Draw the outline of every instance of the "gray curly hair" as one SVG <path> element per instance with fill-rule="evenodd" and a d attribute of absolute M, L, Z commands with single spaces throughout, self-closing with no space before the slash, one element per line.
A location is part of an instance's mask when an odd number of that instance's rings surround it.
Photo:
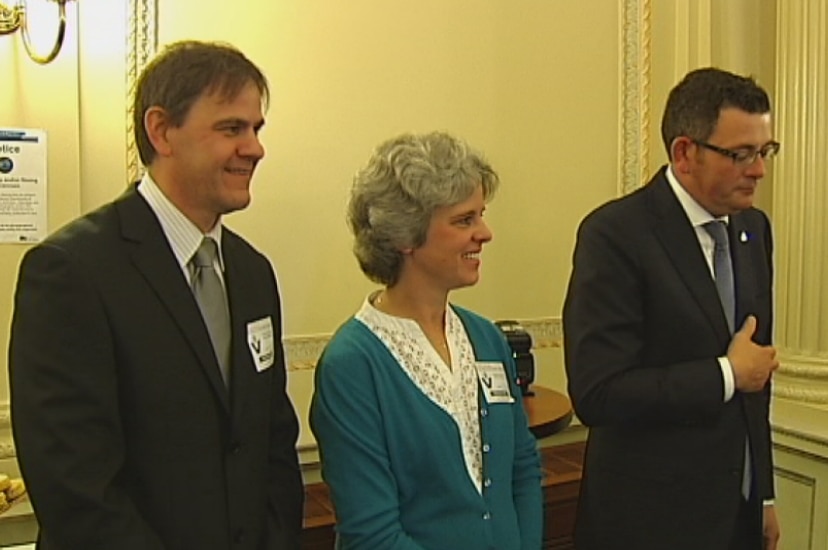
<path fill-rule="evenodd" d="M 355 239 L 353 250 L 362 270 L 370 280 L 392 287 L 399 279 L 403 258 L 402 249 L 416 248 L 424 244 L 433 212 L 439 207 L 452 205 L 467 199 L 481 185 L 485 201 L 491 200 L 499 184 L 498 175 L 479 153 L 471 148 L 463 141 L 441 131 L 425 134 L 404 134 L 386 141 L 377 147 L 366 165 L 355 175 L 347 211 L 347 219 Z"/>

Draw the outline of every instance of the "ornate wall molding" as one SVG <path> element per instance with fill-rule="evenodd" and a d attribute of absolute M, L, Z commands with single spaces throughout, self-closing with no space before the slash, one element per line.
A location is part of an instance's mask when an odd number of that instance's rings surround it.
<path fill-rule="evenodd" d="M 308 370 L 314 369 L 319 356 L 332 335 L 328 334 L 305 336 L 286 336 L 283 341 L 287 360 L 287 370 L 291 371 Z M 533 344 L 533 349 L 558 348 L 562 347 L 563 341 L 562 320 L 558 317 L 550 317 L 522 320 L 517 320 L 531 336 Z"/>
<path fill-rule="evenodd" d="M 786 398 L 817 405 L 828 405 L 828 359 L 821 357 L 812 357 L 782 353 L 780 359 L 780 367 L 774 376 L 773 387 L 773 393 L 774 397 Z"/>
<path fill-rule="evenodd" d="M 157 0 L 129 0 L 127 38 L 126 79 L 126 108 L 127 156 L 126 154 L 128 183 L 136 181 L 141 177 L 143 171 L 135 141 L 134 135 L 132 99 L 139 74 L 150 58 L 154 55 L 158 45 L 157 24 Z"/>
<path fill-rule="evenodd" d="M 776 398 L 784 398 L 806 403 L 817 405 L 828 405 L 828 386 L 822 387 L 817 387 L 809 385 L 802 385 L 784 380 L 777 379 L 774 383 L 773 388 L 773 396 Z"/>
<path fill-rule="evenodd" d="M 814 380 L 828 382 L 828 358 L 785 355 L 784 353 L 780 359 L 779 374 L 806 380 Z"/>
<path fill-rule="evenodd" d="M 0 460 L 14 458 L 16 454 L 11 435 L 10 406 L 8 402 L 0 403 Z"/>
<path fill-rule="evenodd" d="M 16 458 L 16 451 L 12 440 L 10 435 L 4 435 L 0 440 L 0 460 L 5 459 L 9 459 Z"/>
<path fill-rule="evenodd" d="M 289 336 L 284 338 L 284 344 L 287 360 L 287 371 L 313 370 L 322 351 L 332 335 L 328 334 L 305 336 Z M 550 317 L 521 320 L 517 320 L 531 336 L 533 343 L 533 349 L 561 348 L 563 343 L 562 322 L 559 317 Z M 0 460 L 17 456 L 11 436 L 11 429 L 9 403 L 0 403 Z"/>
<path fill-rule="evenodd" d="M 651 17 L 650 0 L 623 0 L 621 8 L 621 23 L 620 104 L 619 108 L 620 116 L 619 172 L 618 191 L 619 195 L 624 195 L 638 188 L 647 181 L 649 168 L 649 116 Z"/>
<path fill-rule="evenodd" d="M 283 339 L 287 365 L 287 370 L 291 371 L 308 370 L 313 370 L 325 346 L 332 335 L 330 333 L 310 336 L 288 336 Z"/>

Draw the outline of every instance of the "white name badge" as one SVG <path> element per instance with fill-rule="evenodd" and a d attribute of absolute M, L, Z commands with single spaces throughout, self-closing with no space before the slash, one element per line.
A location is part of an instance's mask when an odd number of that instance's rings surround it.
<path fill-rule="evenodd" d="M 247 323 L 247 340 L 249 349 L 255 366 L 257 371 L 261 372 L 272 366 L 274 362 L 274 338 L 272 322 L 270 316 L 258 320 Z"/>
<path fill-rule="evenodd" d="M 499 362 L 475 362 L 477 372 L 486 401 L 490 404 L 497 403 L 513 403 L 514 399 L 510 392 L 510 385 L 503 364 Z"/>

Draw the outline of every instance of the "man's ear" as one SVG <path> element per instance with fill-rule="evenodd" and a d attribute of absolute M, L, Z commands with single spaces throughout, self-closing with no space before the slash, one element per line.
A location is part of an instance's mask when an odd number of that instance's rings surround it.
<path fill-rule="evenodd" d="M 674 139 L 671 145 L 670 151 L 671 153 L 670 158 L 671 164 L 677 173 L 689 173 L 693 160 L 693 155 L 696 150 L 696 146 L 691 139 L 685 136 L 681 136 Z"/>
<path fill-rule="evenodd" d="M 168 138 L 168 132 L 172 127 L 168 114 L 162 107 L 152 106 L 145 113 L 143 119 L 144 126 L 150 142 L 159 156 L 169 156 L 172 152 L 172 147 Z"/>

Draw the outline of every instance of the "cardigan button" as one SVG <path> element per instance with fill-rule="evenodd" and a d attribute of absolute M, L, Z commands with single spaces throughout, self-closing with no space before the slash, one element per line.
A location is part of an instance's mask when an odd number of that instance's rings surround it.
<path fill-rule="evenodd" d="M 484 453 L 488 453 L 490 451 L 490 447 L 489 444 L 484 444 L 482 447 L 482 449 Z"/>
<path fill-rule="evenodd" d="M 489 512 L 487 512 L 483 514 L 482 518 L 487 521 L 490 520 L 491 516 Z"/>
<path fill-rule="evenodd" d="M 484 481 L 484 487 L 490 487 L 492 483 L 492 481 L 490 478 L 486 478 Z"/>
<path fill-rule="evenodd" d="M 480 413 L 482 417 L 486 417 L 488 414 L 488 410 L 486 409 L 481 409 L 481 411 Z"/>

